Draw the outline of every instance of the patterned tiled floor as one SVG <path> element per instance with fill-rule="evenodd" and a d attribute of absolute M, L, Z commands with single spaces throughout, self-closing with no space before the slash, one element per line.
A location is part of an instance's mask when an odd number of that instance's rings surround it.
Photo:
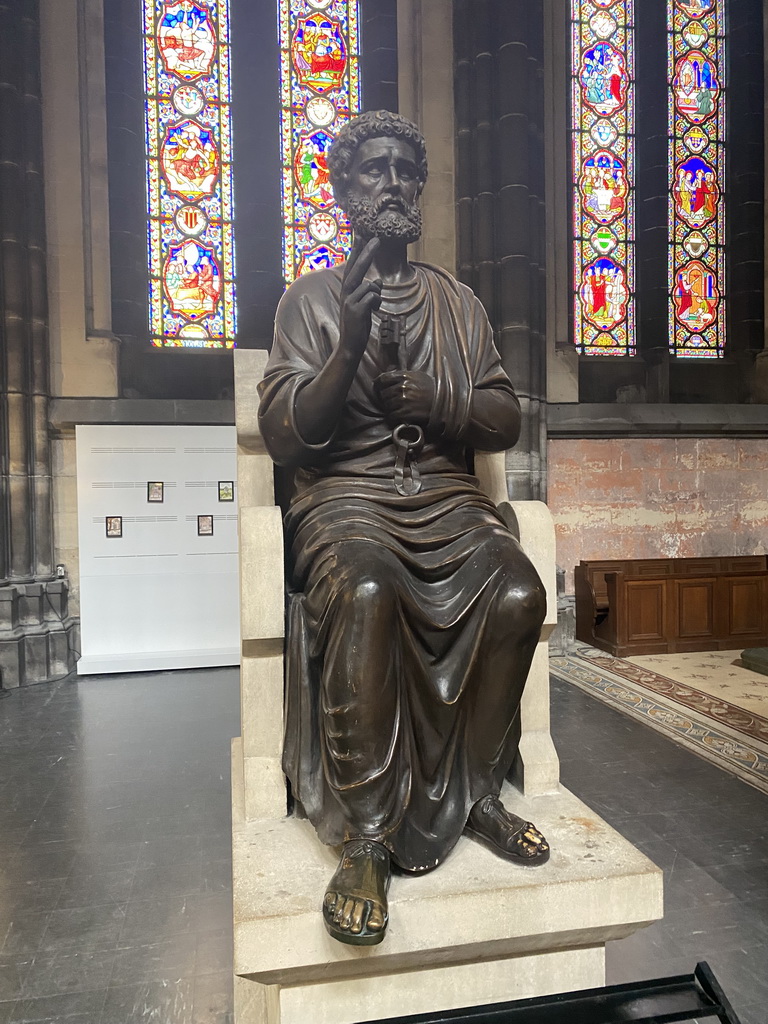
<path fill-rule="evenodd" d="M 661 669 L 667 667 L 666 656 L 638 659 L 619 659 L 594 648 L 579 645 L 573 653 L 550 660 L 553 673 L 669 736 L 682 745 L 733 773 L 764 792 L 768 792 L 768 709 L 761 700 L 760 685 L 768 695 L 768 678 L 733 665 L 734 656 L 706 661 L 704 655 L 677 655 L 671 667 L 679 675 L 662 674 Z M 737 704 L 730 700 L 749 693 L 750 700 Z M 759 711 L 746 709 L 745 703 L 758 707 Z M 748 677 L 757 677 L 763 683 L 756 683 Z M 708 684 L 706 690 L 699 687 L 701 682 Z"/>
<path fill-rule="evenodd" d="M 636 665 L 656 672 L 768 720 L 768 676 L 748 669 L 742 664 L 739 650 L 676 654 L 635 657 L 625 659 Z"/>
<path fill-rule="evenodd" d="M 238 672 L 227 669 L 90 678 L 0 694 L 0 1024 L 232 1024 L 229 768 L 229 741 L 238 731 Z M 608 981 L 618 982 L 690 972 L 697 960 L 708 959 L 746 1024 L 765 1024 L 768 990 L 768 798 L 571 685 L 554 682 L 553 731 L 562 760 L 562 781 L 666 870 L 666 916 L 664 921 L 608 947 Z"/>

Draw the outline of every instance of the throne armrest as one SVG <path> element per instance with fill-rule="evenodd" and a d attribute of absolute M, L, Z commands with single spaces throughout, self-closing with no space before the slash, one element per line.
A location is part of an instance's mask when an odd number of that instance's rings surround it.
<path fill-rule="evenodd" d="M 275 502 L 273 463 L 264 446 L 258 423 L 259 397 L 257 387 L 264 374 L 268 353 L 262 350 L 235 350 L 234 355 L 235 367 L 235 404 L 238 451 L 238 502 L 240 542 L 241 616 L 241 709 L 244 812 L 246 819 L 278 819 L 287 812 L 286 784 L 281 765 L 283 722 L 283 667 L 285 620 L 284 542 L 281 508 Z"/>

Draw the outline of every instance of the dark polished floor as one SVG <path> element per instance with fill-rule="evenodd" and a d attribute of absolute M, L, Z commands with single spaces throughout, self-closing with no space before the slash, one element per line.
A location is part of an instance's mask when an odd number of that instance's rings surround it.
<path fill-rule="evenodd" d="M 229 1024 L 231 1020 L 231 932 L 229 830 L 229 738 L 238 732 L 237 670 L 219 670 L 89 678 L 11 692 L 0 697 L 0 1024 L 23 1021 L 72 1024 Z M 663 922 L 609 948 L 609 981 L 624 981 L 690 971 L 698 959 L 708 959 L 747 1024 L 766 1024 L 768 1015 L 768 798 L 570 686 L 557 682 L 553 704 L 553 728 L 563 762 L 563 781 L 666 869 L 667 915 Z"/>

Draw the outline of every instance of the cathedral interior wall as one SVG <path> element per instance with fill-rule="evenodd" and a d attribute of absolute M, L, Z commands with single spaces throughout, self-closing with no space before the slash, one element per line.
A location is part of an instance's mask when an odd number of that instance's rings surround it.
<path fill-rule="evenodd" d="M 697 557 L 764 554 L 768 551 L 768 447 L 763 439 L 674 438 L 656 439 L 562 439 L 549 441 L 548 502 L 555 518 L 558 565 L 565 570 L 565 593 L 574 593 L 573 570 L 580 560 L 673 557 Z"/>

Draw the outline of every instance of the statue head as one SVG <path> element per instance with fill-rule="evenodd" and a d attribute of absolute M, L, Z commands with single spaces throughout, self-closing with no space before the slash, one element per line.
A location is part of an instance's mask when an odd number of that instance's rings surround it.
<path fill-rule="evenodd" d="M 415 241 L 421 235 L 421 216 L 417 202 L 427 178 L 427 162 L 425 140 L 417 126 L 403 116 L 387 111 L 369 111 L 354 118 L 343 127 L 328 151 L 329 178 L 336 200 L 349 217 L 356 234 L 366 237 L 398 238 L 408 242 Z M 387 194 L 372 196 L 361 189 L 355 175 L 362 149 L 372 140 L 392 140 L 411 160 L 415 175 L 415 188 L 401 190 L 397 187 Z"/>

